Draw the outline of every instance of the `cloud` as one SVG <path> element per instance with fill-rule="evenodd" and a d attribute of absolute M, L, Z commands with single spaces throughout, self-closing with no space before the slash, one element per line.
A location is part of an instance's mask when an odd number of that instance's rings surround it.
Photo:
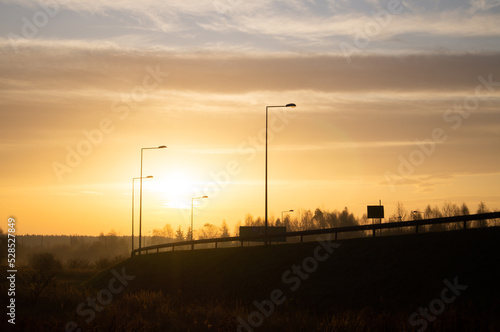
<path fill-rule="evenodd" d="M 490 75 L 500 78 L 500 70 L 497 64 L 500 58 L 500 53 L 430 54 L 403 56 L 360 56 L 355 59 L 356 65 L 347 65 L 343 57 L 288 54 L 259 54 L 249 55 L 214 52 L 190 53 L 127 49 L 103 46 L 95 48 L 90 44 L 70 42 L 66 47 L 46 45 L 30 45 L 22 48 L 22 53 L 18 54 L 10 49 L 7 41 L 3 39 L 3 60 L 0 64 L 3 75 L 0 85 L 4 91 L 35 89 L 42 86 L 45 92 L 62 86 L 66 90 L 91 90 L 122 91 L 143 78 L 146 67 L 157 68 L 169 73 L 169 90 L 227 93 L 241 93 L 246 91 L 309 90 L 339 93 L 354 92 L 389 91 L 393 94 L 408 91 L 426 91 L 434 95 L 437 91 L 461 91 L 474 89 L 479 75 Z"/>
<path fill-rule="evenodd" d="M 75 35 L 84 40 L 99 42 L 113 42 L 124 47 L 143 46 L 165 48 L 179 47 L 205 50 L 217 45 L 277 52 L 288 50 L 309 54 L 319 53 L 332 54 L 341 54 L 340 43 L 353 43 L 360 38 L 369 38 L 370 46 L 362 49 L 363 53 L 413 52 L 417 49 L 427 49 L 438 46 L 454 50 L 467 51 L 471 49 L 484 50 L 499 50 L 491 42 L 491 37 L 499 37 L 498 14 L 493 10 L 471 13 L 466 3 L 450 3 L 437 5 L 430 2 L 414 7 L 405 2 L 396 14 L 390 14 L 386 6 L 377 1 L 356 2 L 334 1 L 327 3 L 320 1 L 258 1 L 220 0 L 196 2 L 186 2 L 175 0 L 168 2 L 152 0 L 136 2 L 132 1 L 121 1 L 118 6 L 115 1 L 103 0 L 86 2 L 69 0 L 60 3 L 56 18 L 50 18 L 48 26 L 40 28 L 36 38 L 44 37 L 51 40 L 75 39 Z M 20 5 L 33 10 L 41 10 L 39 5 L 31 1 L 3 1 L 8 6 Z M 19 16 L 16 24 L 11 18 L 3 30 L 20 33 L 23 22 Z M 66 25 L 67 20 L 74 22 L 71 26 Z M 484 8 L 483 1 L 476 8 Z M 56 0 L 46 0 L 50 5 Z"/>

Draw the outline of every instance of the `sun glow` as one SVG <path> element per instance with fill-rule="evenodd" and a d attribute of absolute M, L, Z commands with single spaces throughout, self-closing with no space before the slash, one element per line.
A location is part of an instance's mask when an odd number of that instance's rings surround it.
<path fill-rule="evenodd" d="M 152 179 L 146 183 L 146 182 L 143 183 L 144 189 L 155 195 L 157 200 L 159 200 L 162 207 L 167 208 L 173 208 L 182 209 L 189 208 L 191 203 L 191 199 L 196 188 L 196 182 L 186 173 L 182 171 L 176 171 L 165 177 Z"/>

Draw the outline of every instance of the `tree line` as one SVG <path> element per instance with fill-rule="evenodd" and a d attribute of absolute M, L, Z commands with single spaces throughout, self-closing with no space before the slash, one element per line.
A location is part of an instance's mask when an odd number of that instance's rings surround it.
<path fill-rule="evenodd" d="M 355 217 L 346 206 L 343 210 L 336 210 L 330 211 L 323 209 L 317 208 L 313 211 L 309 209 L 300 211 L 298 216 L 283 215 L 283 219 L 272 216 L 268 219 L 268 226 L 285 226 L 288 231 L 298 231 L 362 225 L 374 222 L 368 219 L 366 213 L 359 217 Z M 397 202 L 395 212 L 384 220 L 391 222 L 437 218 L 465 215 L 471 214 L 470 209 L 465 202 L 460 205 L 450 202 L 445 202 L 441 207 L 428 205 L 422 210 L 419 209 L 411 210 L 406 209 L 401 202 Z M 250 214 L 246 214 L 243 223 L 241 220 L 237 222 L 232 232 L 230 232 L 227 222 L 223 220 L 220 226 L 209 223 L 205 223 L 201 228 L 194 230 L 193 239 L 203 239 L 239 236 L 239 226 L 264 226 L 265 222 L 263 217 L 255 217 Z M 152 243 L 157 244 L 176 241 L 185 241 L 191 239 L 191 230 L 189 226 L 185 234 L 180 224 L 175 232 L 170 224 L 165 224 L 164 228 L 152 230 Z M 427 230 L 436 231 L 457 228 L 461 226 L 455 224 L 449 225 L 444 225 L 431 225 Z M 477 207 L 474 213 L 485 213 L 490 211 L 484 202 L 480 202 Z M 489 223 L 485 220 L 479 220 L 471 227 L 487 227 Z"/>

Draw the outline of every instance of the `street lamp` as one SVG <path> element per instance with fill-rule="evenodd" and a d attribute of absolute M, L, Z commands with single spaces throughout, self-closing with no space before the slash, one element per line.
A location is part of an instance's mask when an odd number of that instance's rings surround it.
<path fill-rule="evenodd" d="M 142 239 L 141 234 L 142 236 L 142 181 L 143 175 L 142 177 L 143 161 L 143 150 L 150 149 L 164 149 L 168 147 L 163 145 L 162 146 L 145 148 L 141 148 L 141 160 L 140 179 L 140 217 L 139 236 L 139 249 L 141 249 Z"/>
<path fill-rule="evenodd" d="M 268 193 L 267 175 L 268 153 L 268 109 L 271 108 L 296 107 L 296 104 L 292 103 L 281 106 L 266 106 L 266 135 L 265 156 L 265 245 L 269 244 L 268 243 Z"/>
<path fill-rule="evenodd" d="M 134 247 L 134 180 L 140 179 L 140 177 L 134 177 L 132 183 L 132 236 L 131 234 L 132 240 L 132 244 L 131 248 L 133 253 Z M 148 176 L 144 178 L 153 178 L 153 176 Z"/>
<path fill-rule="evenodd" d="M 208 198 L 208 196 L 201 196 L 199 197 L 193 197 L 192 200 L 191 217 L 191 231 L 190 238 L 191 236 L 191 241 L 193 241 L 193 219 L 194 201 L 196 199 L 201 199 Z M 192 243 L 192 249 L 194 249 L 194 243 Z"/>

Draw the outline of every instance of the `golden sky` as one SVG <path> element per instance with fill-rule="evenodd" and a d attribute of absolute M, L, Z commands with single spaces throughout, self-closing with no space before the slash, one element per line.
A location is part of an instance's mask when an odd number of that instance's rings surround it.
<path fill-rule="evenodd" d="M 411 210 L 446 202 L 467 203 L 473 211 L 481 200 L 491 209 L 500 209 L 499 192 L 500 87 L 499 8 L 495 1 L 401 3 L 393 8 L 390 1 L 293 1 L 286 3 L 275 1 L 206 1 L 194 4 L 175 1 L 122 2 L 119 7 L 108 1 L 82 2 L 53 0 L 35 4 L 25 1 L 0 1 L 0 92 L 1 218 L 16 217 L 20 234 L 96 234 L 113 229 L 124 236 L 130 234 L 132 177 L 140 177 L 140 148 L 167 145 L 168 149 L 144 151 L 143 176 L 154 175 L 143 182 L 143 234 L 166 223 L 186 230 L 190 222 L 191 197 L 206 195 L 210 198 L 195 202 L 195 228 L 209 222 L 218 225 L 225 219 L 231 227 L 247 215 L 264 216 L 264 137 L 266 105 L 298 104 L 296 108 L 270 108 L 269 165 L 269 215 L 279 218 L 282 210 L 294 209 L 298 218 L 301 209 L 348 209 L 360 216 L 381 199 L 387 215 L 392 214 L 398 201 Z M 135 181 L 136 208 L 138 212 L 139 182 Z M 364 30 L 369 42 L 358 38 Z"/>

